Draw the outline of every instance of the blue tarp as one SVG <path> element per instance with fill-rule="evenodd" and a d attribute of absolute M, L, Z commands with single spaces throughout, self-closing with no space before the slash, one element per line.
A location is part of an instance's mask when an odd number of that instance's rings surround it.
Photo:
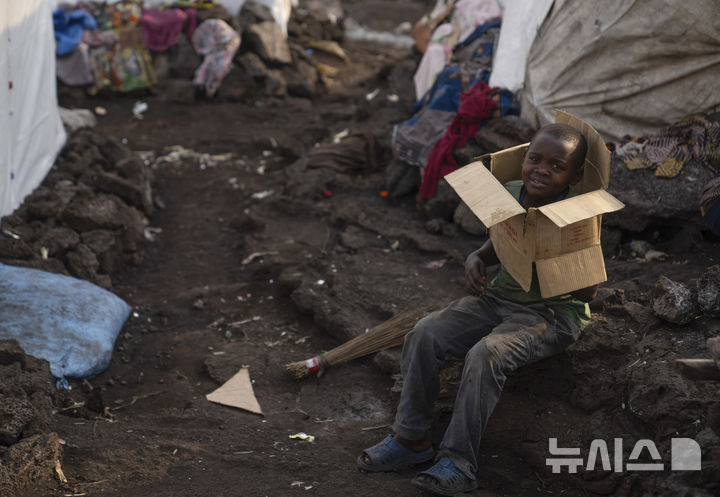
<path fill-rule="evenodd" d="M 109 365 L 115 341 L 130 311 L 130 307 L 121 299 L 112 293 L 86 281 L 66 276 L 33 269 L 5 265 L 0 263 L 0 339 L 15 339 L 27 354 L 47 360 L 50 364 L 51 373 L 58 379 L 91 377 L 103 371 Z"/>

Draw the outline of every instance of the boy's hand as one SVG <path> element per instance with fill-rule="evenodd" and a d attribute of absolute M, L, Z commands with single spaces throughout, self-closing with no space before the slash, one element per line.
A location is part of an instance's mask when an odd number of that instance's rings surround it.
<path fill-rule="evenodd" d="M 465 278 L 467 287 L 471 294 L 479 296 L 485 295 L 487 286 L 486 273 L 486 266 L 484 262 L 475 251 L 466 258 L 465 265 Z"/>

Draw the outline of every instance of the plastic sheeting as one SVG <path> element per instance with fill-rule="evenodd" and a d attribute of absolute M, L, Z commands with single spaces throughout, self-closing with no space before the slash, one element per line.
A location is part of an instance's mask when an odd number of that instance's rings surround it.
<path fill-rule="evenodd" d="M 56 92 L 55 44 L 51 9 L 47 0 L 0 1 L 0 216 L 10 214 L 34 188 L 39 185 L 52 165 L 58 152 L 63 145 L 66 137 L 58 111 Z"/>
<path fill-rule="evenodd" d="M 720 18 L 715 0 L 663 0 L 648 2 L 637 0 L 607 0 L 603 2 L 588 2 L 577 0 L 557 0 L 529 54 L 524 90 L 521 97 L 522 116 L 537 126 L 552 122 L 555 108 L 560 108 L 590 122 L 608 140 L 616 140 L 627 134 L 637 136 L 647 135 L 670 125 L 684 117 L 717 109 L 720 104 Z"/>
<path fill-rule="evenodd" d="M 493 61 L 493 67 L 488 86 L 503 88 L 516 93 L 521 90 L 524 82 L 528 55 L 533 43 L 544 20 L 553 4 L 554 0 L 534 0 L 530 3 L 525 0 L 506 0 L 504 8 L 503 21 Z"/>
<path fill-rule="evenodd" d="M 28 268 L 16 267 L 0 264 L 0 339 L 15 339 L 27 354 L 48 360 L 52 374 L 57 378 L 71 377 L 76 378 L 91 377 L 103 371 L 110 362 L 115 341 L 130 311 L 130 307 L 119 297 L 89 282 L 66 276 Z"/>

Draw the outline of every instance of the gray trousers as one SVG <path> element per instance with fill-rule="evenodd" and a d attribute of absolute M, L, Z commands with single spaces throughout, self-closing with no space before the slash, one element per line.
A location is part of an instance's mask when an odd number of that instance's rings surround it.
<path fill-rule="evenodd" d="M 422 319 L 406 337 L 402 353 L 401 369 L 404 382 L 393 428 L 398 436 L 412 440 L 422 439 L 431 427 L 433 406 L 439 391 L 439 374 L 447 354 L 466 359 L 451 419 L 440 446 L 439 454 L 450 458 L 469 478 L 476 479 L 478 451 L 481 437 L 489 418 L 499 399 L 507 374 L 521 366 L 556 354 L 577 340 L 580 330 L 570 319 L 553 311 L 542 304 L 522 305 L 502 298 L 489 291 L 485 297 L 464 297 Z"/>

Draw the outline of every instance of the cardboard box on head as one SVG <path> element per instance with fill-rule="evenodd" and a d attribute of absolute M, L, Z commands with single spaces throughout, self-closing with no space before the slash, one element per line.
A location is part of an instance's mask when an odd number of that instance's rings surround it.
<path fill-rule="evenodd" d="M 586 138 L 588 147 L 583 178 L 572 189 L 579 195 L 537 208 L 524 209 L 520 204 L 502 185 L 509 181 L 521 179 L 521 167 L 527 144 L 488 154 L 489 168 L 479 160 L 448 174 L 445 178 L 461 198 L 489 230 L 491 239 L 500 262 L 525 291 L 529 291 L 532 281 L 532 268 L 535 263 L 542 298 L 547 298 L 564 294 L 603 282 L 607 279 L 600 240 L 602 214 L 622 209 L 624 204 L 605 191 L 609 183 L 610 154 L 599 134 L 590 125 L 566 112 L 557 110 L 555 123 L 565 123 L 578 129 Z"/>

